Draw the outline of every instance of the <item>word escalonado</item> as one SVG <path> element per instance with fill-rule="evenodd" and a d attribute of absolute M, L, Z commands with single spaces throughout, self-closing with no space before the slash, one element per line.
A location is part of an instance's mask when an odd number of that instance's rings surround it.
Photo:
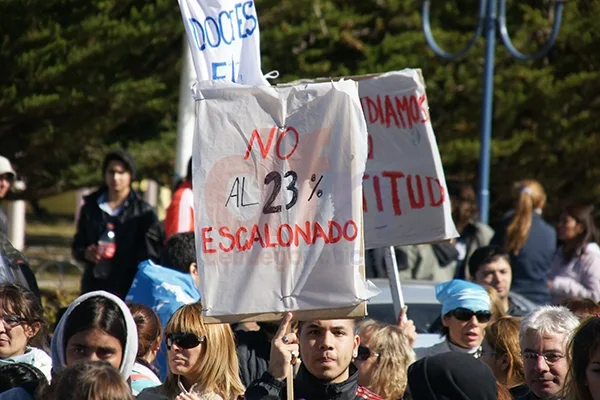
<path fill-rule="evenodd" d="M 297 224 L 283 224 L 274 228 L 265 223 L 262 228 L 255 223 L 250 229 L 241 225 L 234 233 L 229 226 L 221 226 L 218 230 L 219 237 L 217 245 L 212 243 L 216 240 L 210 236 L 214 227 L 205 227 L 201 229 L 202 251 L 208 254 L 215 253 L 219 250 L 226 253 L 236 250 L 241 252 L 250 250 L 255 244 L 259 244 L 261 248 L 294 247 L 299 247 L 302 242 L 308 245 L 314 245 L 319 239 L 328 244 L 334 244 L 344 240 L 352 243 L 358 236 L 359 232 L 357 224 L 352 219 L 342 225 L 334 221 L 330 220 L 325 228 L 317 221 L 313 222 L 305 221 L 304 226 Z"/>

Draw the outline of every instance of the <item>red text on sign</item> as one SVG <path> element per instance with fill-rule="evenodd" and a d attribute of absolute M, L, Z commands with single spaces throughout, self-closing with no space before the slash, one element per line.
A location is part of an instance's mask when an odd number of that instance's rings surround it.
<path fill-rule="evenodd" d="M 383 199 L 391 199 L 391 206 L 396 217 L 402 215 L 403 206 L 400 199 L 400 191 L 405 190 L 408 196 L 410 209 L 422 209 L 427 206 L 436 208 L 442 206 L 446 197 L 445 191 L 439 180 L 433 177 L 423 177 L 418 174 L 410 174 L 406 175 L 398 171 L 382 171 L 381 176 L 375 175 L 365 174 L 363 178 L 363 212 L 368 212 L 372 205 L 369 205 L 365 196 L 365 191 L 370 190 L 368 181 L 372 181 L 372 189 L 375 195 L 376 205 L 377 212 L 385 212 Z M 382 179 L 389 179 L 391 193 L 382 193 L 381 186 Z"/>
<path fill-rule="evenodd" d="M 267 224 L 260 226 L 256 223 L 251 227 L 241 226 L 234 230 L 227 226 L 222 226 L 217 229 L 210 227 L 201 228 L 202 252 L 209 254 L 218 252 L 249 251 L 256 244 L 262 248 L 293 247 L 298 247 L 302 244 L 313 245 L 322 240 L 326 244 L 334 244 L 344 240 L 352 243 L 358 236 L 359 232 L 358 226 L 354 221 L 350 220 L 342 224 L 332 220 L 324 226 L 317 221 L 311 223 L 307 221 L 303 224 L 283 224 L 274 227 Z M 217 237 L 213 237 L 216 232 Z"/>
<path fill-rule="evenodd" d="M 281 160 L 285 160 L 291 157 L 297 149 L 299 142 L 299 134 L 297 130 L 291 126 L 286 128 L 283 130 L 274 125 L 270 130 L 266 145 L 263 141 L 260 134 L 257 129 L 254 129 L 251 135 L 246 152 L 244 156 L 244 160 L 248 159 L 251 153 L 255 142 L 257 142 L 261 156 L 264 160 L 267 157 L 271 150 L 275 136 L 278 136 L 275 145 L 275 152 L 277 157 Z M 282 140 L 289 135 L 294 135 L 294 144 L 291 149 L 286 153 L 282 153 Z"/>
<path fill-rule="evenodd" d="M 403 129 L 412 128 L 415 124 L 424 123 L 429 120 L 429 116 L 426 104 L 426 94 L 417 97 L 417 95 L 412 95 L 399 97 L 387 95 L 382 96 L 378 95 L 374 98 L 368 96 L 360 99 L 364 114 L 368 123 L 384 125 L 388 128 L 392 126 Z"/>

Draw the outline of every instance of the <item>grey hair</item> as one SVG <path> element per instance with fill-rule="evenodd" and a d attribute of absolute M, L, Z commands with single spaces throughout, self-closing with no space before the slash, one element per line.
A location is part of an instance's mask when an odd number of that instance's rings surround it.
<path fill-rule="evenodd" d="M 541 306 L 530 313 L 522 320 L 520 328 L 519 339 L 521 344 L 525 336 L 528 331 L 533 331 L 541 335 L 565 335 L 565 342 L 567 342 L 579 325 L 579 320 L 570 310 L 562 306 Z"/>

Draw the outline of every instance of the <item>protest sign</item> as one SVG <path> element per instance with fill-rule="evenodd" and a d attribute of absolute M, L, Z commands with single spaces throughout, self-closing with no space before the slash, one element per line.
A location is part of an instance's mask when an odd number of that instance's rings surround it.
<path fill-rule="evenodd" d="M 451 215 L 450 202 L 447 193 L 443 168 L 431 122 L 424 81 L 419 69 L 408 69 L 401 71 L 388 73 L 359 80 L 359 92 L 369 135 L 368 142 L 369 146 L 367 166 L 363 184 L 364 190 L 365 236 L 366 248 L 434 242 L 458 236 Z"/>
<path fill-rule="evenodd" d="M 218 80 L 224 80 L 247 85 L 269 85 L 261 72 L 260 43 L 258 19 L 254 1 L 238 0 L 178 0 L 188 41 L 191 49 L 194 68 L 199 81 Z"/>
<path fill-rule="evenodd" d="M 344 317 L 354 312 L 364 316 L 364 302 L 377 291 L 361 276 L 363 241 L 361 184 L 367 156 L 367 132 L 355 81 L 284 87 L 242 87 L 220 83 L 201 89 L 196 104 L 197 125 L 194 137 L 193 186 L 196 215 L 195 230 L 204 315 L 228 323 L 259 314 L 277 318 L 277 313 L 289 311 L 309 311 L 312 317 Z M 331 313 L 331 309 L 341 309 L 340 313 Z"/>
<path fill-rule="evenodd" d="M 431 122 L 424 80 L 419 69 L 406 69 L 387 73 L 350 77 L 358 82 L 360 99 L 367 125 L 368 135 L 368 158 L 363 185 L 363 198 L 365 241 L 365 248 L 369 249 L 400 245 L 427 243 L 458 237 L 451 215 L 450 201 L 447 192 L 443 168 Z M 331 81 L 332 77 L 312 80 L 303 80 L 294 83 L 302 83 Z"/>

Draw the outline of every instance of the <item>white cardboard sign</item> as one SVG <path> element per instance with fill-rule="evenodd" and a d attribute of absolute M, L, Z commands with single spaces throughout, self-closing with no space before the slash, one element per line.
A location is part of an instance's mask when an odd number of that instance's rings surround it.
<path fill-rule="evenodd" d="M 431 122 L 424 82 L 420 70 L 406 69 L 359 80 L 359 92 L 368 132 L 368 158 L 363 185 L 364 194 L 363 201 L 366 248 L 377 248 L 390 246 L 434 242 L 458 236 L 451 215 L 450 201 L 447 192 L 443 168 Z"/>
<path fill-rule="evenodd" d="M 238 87 L 221 83 L 200 89 L 196 105 L 197 123 L 194 137 L 193 182 L 196 216 L 196 243 L 200 274 L 202 300 L 206 317 L 290 311 L 334 309 L 357 305 L 376 293 L 359 273 L 363 253 L 362 192 L 361 186 L 367 155 L 367 132 L 355 81 L 343 81 L 287 87 Z"/>

